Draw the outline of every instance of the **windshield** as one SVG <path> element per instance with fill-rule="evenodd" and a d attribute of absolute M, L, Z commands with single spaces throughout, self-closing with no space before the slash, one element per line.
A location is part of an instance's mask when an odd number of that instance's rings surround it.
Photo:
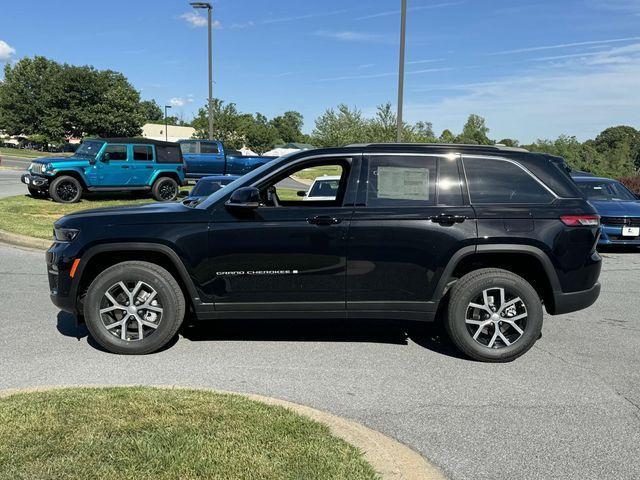
<path fill-rule="evenodd" d="M 104 142 L 96 141 L 84 141 L 75 152 L 74 156 L 79 156 L 86 157 L 95 158 L 98 153 L 104 144 Z"/>
<path fill-rule="evenodd" d="M 316 180 L 313 186 L 308 194 L 308 197 L 331 197 L 336 198 L 339 186 L 339 180 L 335 179 L 328 179 L 326 180 Z"/>
<path fill-rule="evenodd" d="M 579 188 L 587 199 L 598 201 L 633 201 L 637 200 L 628 189 L 618 182 L 612 181 L 586 181 L 576 182 Z"/>
<path fill-rule="evenodd" d="M 205 209 L 214 204 L 224 197 L 228 192 L 232 192 L 237 188 L 244 185 L 249 185 L 261 177 L 264 173 L 272 168 L 274 164 L 278 163 L 287 158 L 299 152 L 294 152 L 292 153 L 272 160 L 232 182 L 224 188 L 223 188 L 212 194 L 205 200 L 198 205 L 198 208 L 202 208 Z"/>
<path fill-rule="evenodd" d="M 189 196 L 198 196 L 202 197 L 211 195 L 230 183 L 236 178 L 233 178 L 217 180 L 200 180 L 192 190 Z"/>

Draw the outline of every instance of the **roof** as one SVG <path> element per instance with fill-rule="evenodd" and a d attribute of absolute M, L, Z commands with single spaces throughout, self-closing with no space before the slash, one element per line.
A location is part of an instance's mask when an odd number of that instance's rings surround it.
<path fill-rule="evenodd" d="M 590 182 L 594 181 L 599 182 L 618 182 L 617 180 L 610 178 L 605 177 L 587 176 L 572 176 L 573 180 L 577 182 Z"/>
<path fill-rule="evenodd" d="M 420 147 L 445 148 L 449 148 L 462 151 L 469 150 L 509 151 L 512 152 L 530 152 L 522 147 L 511 147 L 499 144 L 493 145 L 462 144 L 442 143 L 365 143 L 363 144 L 355 144 L 347 145 L 347 147 L 377 147 L 392 146 L 411 147 L 416 146 Z"/>
<path fill-rule="evenodd" d="M 161 141 L 148 138 L 144 138 L 136 137 L 127 138 L 121 137 L 123 138 L 87 138 L 83 140 L 92 140 L 101 141 L 109 143 L 120 143 L 135 144 L 154 145 L 160 147 L 179 147 L 179 143 Z"/>

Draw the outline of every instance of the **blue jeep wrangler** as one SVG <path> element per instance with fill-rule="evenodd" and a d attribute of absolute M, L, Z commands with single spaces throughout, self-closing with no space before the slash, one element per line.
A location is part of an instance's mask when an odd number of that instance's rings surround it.
<path fill-rule="evenodd" d="M 27 184 L 30 194 L 37 198 L 51 197 L 55 202 L 72 203 L 79 201 L 84 192 L 150 192 L 157 201 L 171 201 L 177 197 L 180 185 L 186 185 L 185 168 L 180 148 L 177 143 L 164 142 L 145 139 L 114 138 L 110 139 L 85 139 L 73 156 L 56 158 L 46 157 L 35 160 L 21 178 L 22 183 Z"/>

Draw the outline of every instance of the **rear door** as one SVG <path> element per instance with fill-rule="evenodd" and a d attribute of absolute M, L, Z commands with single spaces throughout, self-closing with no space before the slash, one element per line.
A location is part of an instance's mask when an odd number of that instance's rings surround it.
<path fill-rule="evenodd" d="M 133 180 L 133 185 L 138 186 L 145 186 L 149 184 L 154 172 L 155 148 L 151 145 L 132 145 L 133 157 L 133 161 L 131 167 L 134 171 Z"/>
<path fill-rule="evenodd" d="M 184 162 L 187 168 L 187 177 L 198 177 L 203 175 L 203 167 L 199 153 L 199 142 L 191 141 L 180 142 L 180 146 Z"/>
<path fill-rule="evenodd" d="M 475 215 L 464 193 L 459 155 L 372 153 L 364 161 L 356 205 L 349 232 L 347 275 L 347 309 L 351 311 L 381 311 L 390 310 L 416 312 L 433 311 L 433 298 L 438 282 L 451 257 L 462 247 L 474 245 L 477 236 Z"/>
<path fill-rule="evenodd" d="M 202 172 L 208 175 L 212 175 L 223 174 L 224 172 L 225 155 L 220 148 L 218 142 L 208 141 L 202 141 L 200 144 L 200 159 L 202 170 Z"/>

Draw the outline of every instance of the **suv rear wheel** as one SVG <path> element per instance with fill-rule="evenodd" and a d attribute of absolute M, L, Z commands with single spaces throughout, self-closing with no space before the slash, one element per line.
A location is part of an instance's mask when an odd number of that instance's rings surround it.
<path fill-rule="evenodd" d="M 167 177 L 162 177 L 156 180 L 152 188 L 152 194 L 154 198 L 158 201 L 162 202 L 171 201 L 175 200 L 178 194 L 179 190 L 178 184 L 173 178 Z"/>
<path fill-rule="evenodd" d="M 49 189 L 49 194 L 54 201 L 60 203 L 75 203 L 79 201 L 82 195 L 82 186 L 79 180 L 71 176 L 64 175 L 54 179 L 51 183 Z"/>
<path fill-rule="evenodd" d="M 84 302 L 84 314 L 87 327 L 93 338 L 108 351 L 121 354 L 147 354 L 158 350 L 167 344 L 176 334 L 184 318 L 185 312 L 185 299 L 180 287 L 172 275 L 165 269 L 155 264 L 137 261 L 130 261 L 117 264 L 107 269 L 96 277 L 89 287 Z"/>
<path fill-rule="evenodd" d="M 521 277 L 505 270 L 497 269 L 480 269 L 464 276 L 453 286 L 445 325 L 450 337 L 455 345 L 467 355 L 477 360 L 489 362 L 506 362 L 511 361 L 527 352 L 540 336 L 543 320 L 542 302 L 534 288 Z"/>

